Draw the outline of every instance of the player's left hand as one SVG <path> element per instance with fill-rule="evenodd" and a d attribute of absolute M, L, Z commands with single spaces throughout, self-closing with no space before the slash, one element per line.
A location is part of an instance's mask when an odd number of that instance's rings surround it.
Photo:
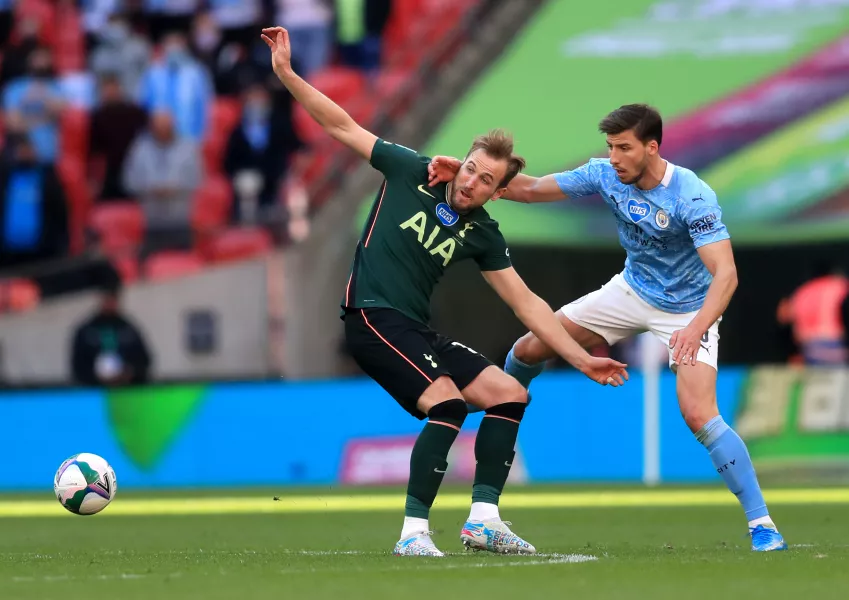
<path fill-rule="evenodd" d="M 453 180 L 460 168 L 462 162 L 456 158 L 444 156 L 434 156 L 428 166 L 428 170 L 429 180 L 428 185 L 431 187 L 441 182 L 448 182 Z"/>
<path fill-rule="evenodd" d="M 704 333 L 691 326 L 688 326 L 683 329 L 675 331 L 672 335 L 669 344 L 672 351 L 672 357 L 674 362 L 679 365 L 695 365 L 700 347 L 701 338 Z"/>
<path fill-rule="evenodd" d="M 601 357 L 590 357 L 585 363 L 580 365 L 579 370 L 592 380 L 602 385 L 610 385 L 617 388 L 630 378 L 626 369 L 627 365 L 609 358 Z"/>

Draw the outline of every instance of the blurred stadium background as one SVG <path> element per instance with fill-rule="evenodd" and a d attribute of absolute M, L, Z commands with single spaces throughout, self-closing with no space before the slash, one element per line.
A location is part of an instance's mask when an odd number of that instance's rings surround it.
<path fill-rule="evenodd" d="M 472 136 L 496 126 L 511 129 L 533 175 L 567 169 L 606 152 L 595 123 L 622 103 L 645 101 L 658 106 L 666 120 L 663 156 L 700 174 L 716 190 L 735 245 L 741 284 L 721 326 L 720 406 L 744 437 L 765 481 L 778 470 L 782 481 L 844 482 L 849 474 L 849 375 L 845 350 L 849 252 L 849 0 L 641 0 L 576 3 L 565 0 L 0 0 L 2 143 L 0 207 L 0 438 L 17 465 L 0 479 L 0 491 L 48 491 L 53 471 L 65 457 L 81 451 L 100 453 L 113 464 L 123 489 L 396 484 L 405 481 L 410 447 L 419 428 L 344 353 L 337 310 L 360 223 L 380 177 L 319 129 L 276 82 L 258 28 L 269 23 L 290 28 L 299 72 L 379 135 L 430 154 L 463 155 Z M 708 458 L 679 419 L 664 349 L 639 339 L 623 347 L 597 349 L 629 360 L 634 378 L 623 390 L 601 389 L 558 362 L 535 385 L 533 407 L 523 425 L 513 476 L 517 483 L 579 482 L 716 483 Z M 613 222 L 597 198 L 537 208 L 500 202 L 493 206 L 520 274 L 554 307 L 594 290 L 623 267 Z M 522 328 L 468 264 L 451 271 L 434 300 L 434 325 L 500 363 Z M 451 479 L 468 482 L 474 467 L 473 420 L 453 451 Z M 832 340 L 842 351 L 816 365 L 806 349 L 811 341 Z"/>

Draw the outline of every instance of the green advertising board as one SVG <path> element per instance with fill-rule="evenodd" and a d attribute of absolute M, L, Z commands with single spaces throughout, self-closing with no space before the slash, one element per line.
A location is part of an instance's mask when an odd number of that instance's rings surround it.
<path fill-rule="evenodd" d="M 825 475 L 832 480 L 838 475 L 849 479 L 849 370 L 836 368 L 799 368 L 772 366 L 756 368 L 749 373 L 745 391 L 735 421 L 735 429 L 745 439 L 754 462 L 760 473 L 776 472 L 785 477 L 792 473 L 809 478 Z"/>

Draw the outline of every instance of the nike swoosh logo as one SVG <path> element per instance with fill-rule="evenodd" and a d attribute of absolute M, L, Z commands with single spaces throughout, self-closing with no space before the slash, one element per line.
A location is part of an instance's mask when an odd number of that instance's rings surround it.
<path fill-rule="evenodd" d="M 435 199 L 435 196 L 425 189 L 423 184 L 418 185 L 418 190 L 423 193 Z"/>
<path fill-rule="evenodd" d="M 507 468 L 512 467 L 512 463 L 507 462 L 506 460 L 504 464 Z"/>
<path fill-rule="evenodd" d="M 446 471 L 444 470 L 440 470 L 436 468 L 434 468 L 434 472 L 442 474 L 446 473 Z"/>

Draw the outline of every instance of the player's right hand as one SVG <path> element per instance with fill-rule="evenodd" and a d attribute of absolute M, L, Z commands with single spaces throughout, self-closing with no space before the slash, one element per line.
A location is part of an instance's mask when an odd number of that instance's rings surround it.
<path fill-rule="evenodd" d="M 592 380 L 602 385 L 610 385 L 615 388 L 624 385 L 625 381 L 629 380 L 629 376 L 626 369 L 627 365 L 609 358 L 597 357 L 590 357 L 586 362 L 579 367 L 579 370 Z"/>
<path fill-rule="evenodd" d="M 428 166 L 429 182 L 429 186 L 433 186 L 441 182 L 448 182 L 453 180 L 460 168 L 462 164 L 460 160 L 452 157 L 442 156 L 437 156 L 432 158 Z"/>
<path fill-rule="evenodd" d="M 288 31 L 282 27 L 270 27 L 262 29 L 262 38 L 271 50 L 272 63 L 274 72 L 280 77 L 284 73 L 291 70 L 291 48 Z"/>

